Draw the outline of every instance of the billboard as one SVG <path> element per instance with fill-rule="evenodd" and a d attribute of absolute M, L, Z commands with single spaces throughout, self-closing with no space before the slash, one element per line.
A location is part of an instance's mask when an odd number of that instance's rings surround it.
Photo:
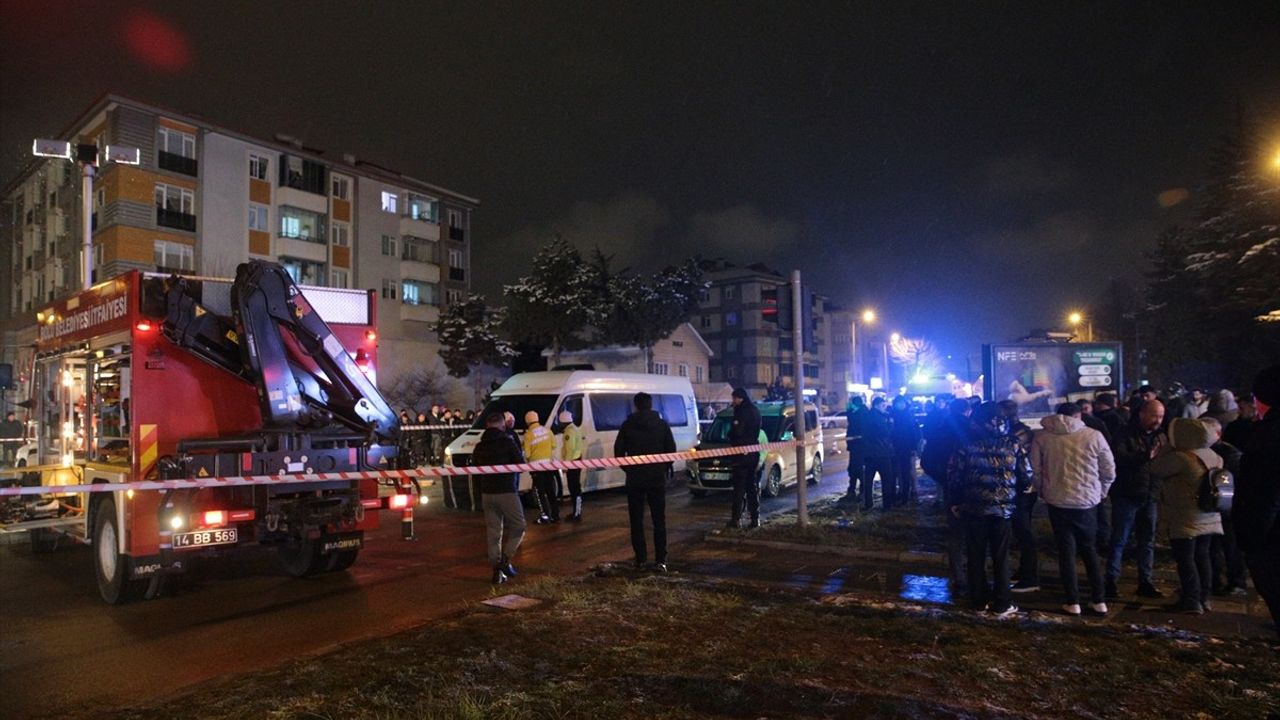
<path fill-rule="evenodd" d="M 984 346 L 985 377 L 991 380 L 985 384 L 985 399 L 997 401 L 1011 399 L 1018 403 L 1021 418 L 1034 418 L 1050 414 L 1058 403 L 1092 397 L 1099 392 L 1120 392 L 1122 379 L 1122 349 L 1120 343 L 1095 343 L 1031 343 Z"/>

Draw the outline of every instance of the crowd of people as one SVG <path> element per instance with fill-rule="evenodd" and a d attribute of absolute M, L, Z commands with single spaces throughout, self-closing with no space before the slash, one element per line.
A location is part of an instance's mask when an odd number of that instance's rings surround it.
<path fill-rule="evenodd" d="M 464 431 L 474 425 L 477 415 L 476 410 L 451 409 L 438 404 L 432 405 L 429 412 L 414 411 L 408 408 L 402 409 L 399 415 L 402 434 L 398 457 L 399 467 L 403 469 L 425 465 L 436 465 L 442 463 L 444 448 Z"/>
<path fill-rule="evenodd" d="M 967 591 L 972 608 L 1003 615 L 1017 611 L 1011 595 L 1040 591 L 1039 563 L 1033 513 L 1039 501 L 1046 506 L 1058 558 L 1064 613 L 1107 613 L 1107 601 L 1120 598 L 1126 549 L 1134 541 L 1135 596 L 1156 599 L 1166 597 L 1153 574 L 1157 528 L 1164 528 L 1177 568 L 1180 590 L 1169 609 L 1198 615 L 1212 610 L 1214 596 L 1244 595 L 1249 577 L 1276 619 L 1280 618 L 1280 365 L 1260 372 L 1250 394 L 1237 397 L 1231 390 L 1158 393 L 1150 386 L 1139 387 L 1122 403 L 1113 392 L 1058 405 L 1035 432 L 1019 419 L 1017 403 L 959 399 L 932 409 L 922 431 L 899 397 L 887 411 L 884 397 L 867 404 L 856 397 L 848 410 L 849 488 L 841 503 L 873 509 L 873 480 L 879 476 L 885 510 L 915 497 L 913 456 L 919 455 L 921 469 L 939 484 L 949 520 L 948 552 L 952 584 Z M 1214 488 L 1224 481 L 1236 487 L 1233 505 L 1218 506 Z M 1083 565 L 1089 588 L 1083 608 L 1077 562 Z M 1009 565 L 1012 546 L 1020 553 L 1016 570 Z"/>

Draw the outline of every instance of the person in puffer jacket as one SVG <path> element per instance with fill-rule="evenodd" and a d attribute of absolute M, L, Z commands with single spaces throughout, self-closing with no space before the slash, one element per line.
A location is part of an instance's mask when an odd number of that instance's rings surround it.
<path fill-rule="evenodd" d="M 961 520 L 965 532 L 969 594 L 972 608 L 980 611 L 985 607 L 998 616 L 1006 616 L 1018 610 L 1011 603 L 1008 556 L 1011 534 L 1011 519 L 1015 509 L 1017 494 L 1031 486 L 1032 473 L 1026 452 L 1014 437 L 1008 434 L 1006 424 L 995 402 L 986 402 L 973 413 L 973 435 L 955 454 L 948 476 L 951 480 L 951 512 Z M 988 583 L 985 569 L 988 552 L 993 562 L 994 582 Z"/>
<path fill-rule="evenodd" d="M 1160 481 L 1160 513 L 1167 523 L 1171 546 L 1176 560 L 1180 583 L 1180 600 L 1170 609 L 1198 615 L 1210 609 L 1211 571 L 1210 552 L 1211 536 L 1223 534 L 1219 512 L 1205 512 L 1200 509 L 1198 501 L 1202 480 L 1211 470 L 1224 467 L 1222 458 L 1210 449 L 1212 438 L 1209 430 L 1203 423 L 1191 418 L 1176 418 L 1170 423 L 1169 433 L 1173 451 L 1155 458 L 1150 465 L 1151 479 Z"/>
<path fill-rule="evenodd" d="M 1075 403 L 1062 403 L 1056 407 L 1056 414 L 1042 418 L 1042 429 L 1036 433 L 1031 452 L 1034 489 L 1046 503 L 1057 547 L 1060 574 L 1065 592 L 1063 611 L 1074 616 L 1081 614 L 1076 561 L 1077 554 L 1083 559 L 1090 585 L 1091 599 L 1089 606 L 1094 613 L 1106 614 L 1102 568 L 1096 547 L 1098 506 L 1106 496 L 1115 478 L 1115 461 L 1109 445 L 1101 433 L 1086 426 L 1081 418 L 1082 409 Z"/>

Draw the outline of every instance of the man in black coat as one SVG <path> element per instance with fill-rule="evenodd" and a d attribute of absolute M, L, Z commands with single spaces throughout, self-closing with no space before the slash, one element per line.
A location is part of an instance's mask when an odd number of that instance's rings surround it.
<path fill-rule="evenodd" d="M 510 561 L 523 539 L 526 526 L 523 509 L 518 496 L 519 472 L 477 475 L 477 487 L 482 494 L 482 506 L 486 523 L 488 556 L 493 569 L 492 583 L 501 584 L 517 573 Z M 525 461 L 520 445 L 506 432 L 504 414 L 495 412 L 486 417 L 484 432 L 473 450 L 472 466 L 520 464 Z"/>
<path fill-rule="evenodd" d="M 865 457 L 862 484 L 862 510 L 870 510 L 873 504 L 873 488 L 875 475 L 880 474 L 883 509 L 889 509 L 894 503 L 895 478 L 893 468 L 892 422 L 885 410 L 886 400 L 882 395 L 873 400 L 871 409 L 864 415 L 860 426 L 862 433 Z"/>
<path fill-rule="evenodd" d="M 1260 372 L 1254 382 L 1254 396 L 1260 412 L 1266 407 L 1263 419 L 1255 425 L 1243 450 L 1232 512 L 1238 545 L 1243 552 L 1255 587 L 1267 604 L 1274 622 L 1280 632 L 1280 365 L 1273 365 Z"/>
<path fill-rule="evenodd" d="M 837 501 L 841 504 L 856 505 L 859 489 L 862 482 L 865 457 L 861 426 L 862 419 L 867 410 L 864 397 L 859 394 L 852 398 L 845 414 L 847 427 L 846 436 L 846 442 L 849 458 L 848 470 L 849 482 L 847 493 Z"/>
<path fill-rule="evenodd" d="M 758 476 L 759 452 L 749 452 L 735 458 L 731 473 L 733 485 L 733 493 L 731 515 L 728 526 L 732 528 L 740 527 L 744 501 L 751 518 L 750 527 L 759 528 L 759 480 Z M 750 446 L 758 443 L 761 426 L 761 415 L 745 389 L 737 388 L 732 391 L 733 420 L 727 439 L 730 446 Z"/>
<path fill-rule="evenodd" d="M 647 551 L 644 530 L 644 507 L 648 505 L 653 525 L 655 560 L 655 570 L 666 572 L 667 554 L 665 518 L 665 493 L 667 480 L 670 475 L 672 462 L 624 466 L 631 536 L 637 570 L 647 563 Z M 638 392 L 633 399 L 635 410 L 620 427 L 614 448 L 614 457 L 622 457 L 655 454 L 675 453 L 676 447 L 670 426 L 652 407 L 652 398 L 648 393 Z"/>
<path fill-rule="evenodd" d="M 1108 430 L 1104 435 L 1113 445 L 1126 423 L 1125 419 L 1117 408 L 1117 398 L 1114 393 L 1104 392 L 1097 395 L 1093 402 L 1093 417 L 1101 420 Z"/>

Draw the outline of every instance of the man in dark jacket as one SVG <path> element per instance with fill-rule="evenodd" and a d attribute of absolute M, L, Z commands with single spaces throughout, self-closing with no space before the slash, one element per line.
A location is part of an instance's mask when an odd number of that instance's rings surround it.
<path fill-rule="evenodd" d="M 665 497 L 666 483 L 671 471 L 672 462 L 624 466 L 631 536 L 637 570 L 647 563 L 646 539 L 644 533 L 644 506 L 648 505 L 653 526 L 656 570 L 666 572 L 667 555 L 665 517 Z M 633 399 L 635 410 L 623 423 L 618 433 L 613 454 L 618 457 L 668 453 L 676 452 L 675 441 L 670 427 L 652 407 L 652 398 L 648 393 L 638 392 Z"/>
<path fill-rule="evenodd" d="M 1105 435 L 1113 445 L 1116 439 L 1126 423 L 1124 418 L 1117 408 L 1117 396 L 1113 393 L 1099 393 L 1093 400 L 1093 416 L 1104 423 L 1107 429 Z"/>
<path fill-rule="evenodd" d="M 849 482 L 847 493 L 837 502 L 841 504 L 856 505 L 860 485 L 862 482 L 865 459 L 864 444 L 862 437 L 861 422 L 867 410 L 864 397 L 858 394 L 851 399 L 845 415 L 847 428 L 846 435 L 846 442 L 849 458 L 848 470 Z"/>
<path fill-rule="evenodd" d="M 1130 535 L 1136 529 L 1137 534 L 1138 596 L 1152 598 L 1163 598 L 1163 593 L 1155 587 L 1152 578 L 1154 559 L 1154 539 L 1157 517 L 1157 499 L 1160 488 L 1154 486 L 1149 470 L 1150 461 L 1168 449 L 1168 442 L 1161 429 L 1165 418 L 1165 409 L 1160 400 L 1151 400 L 1134 409 L 1133 419 L 1114 440 L 1113 453 L 1116 463 L 1116 480 L 1110 491 L 1112 507 L 1112 530 L 1106 574 L 1106 599 L 1119 598 L 1118 585 L 1123 554 Z"/>
<path fill-rule="evenodd" d="M 951 458 L 969 440 L 972 405 L 965 399 L 955 399 L 949 404 L 945 421 L 936 425 L 925 439 L 925 445 L 921 455 L 921 466 L 942 493 L 945 507 L 950 507 L 952 503 L 948 494 L 951 487 L 948 476 Z M 951 583 L 955 588 L 967 587 L 964 531 L 960 519 L 948 513 L 947 548 Z"/>
<path fill-rule="evenodd" d="M 733 458 L 734 463 L 732 467 L 733 496 L 728 527 L 735 528 L 740 527 L 744 501 L 750 516 L 750 527 L 759 528 L 759 452 L 750 452 Z M 730 446 L 750 446 L 758 443 L 761 426 L 761 415 L 745 389 L 735 388 L 732 393 L 733 419 L 727 439 Z"/>
<path fill-rule="evenodd" d="M 893 399 L 891 416 L 892 420 L 891 442 L 893 449 L 893 473 L 896 479 L 894 496 L 896 504 L 907 504 L 916 499 L 918 494 L 916 484 L 915 458 L 920 449 L 922 434 L 906 397 L 898 396 Z"/>
<path fill-rule="evenodd" d="M 995 403 L 986 402 L 973 413 L 974 426 L 973 437 L 955 454 L 953 461 L 950 511 L 964 524 L 967 550 L 968 580 L 971 607 L 976 610 L 988 609 L 997 616 L 1006 616 L 1018 610 L 1011 602 L 1008 554 L 1011 537 L 1011 519 L 1015 511 L 1017 494 L 1031 486 L 1032 476 L 1027 453 L 1013 436 L 1008 434 L 1005 421 Z M 985 568 L 988 553 L 993 561 L 993 583 L 988 583 Z"/>
<path fill-rule="evenodd" d="M 1244 448 L 1232 512 L 1238 545 L 1243 551 L 1255 587 L 1267 604 L 1276 627 L 1280 632 L 1280 365 L 1273 365 L 1260 372 L 1254 382 L 1254 399 L 1263 420 L 1255 425 Z"/>
<path fill-rule="evenodd" d="M 510 562 L 523 538 L 526 526 L 523 509 L 518 496 L 519 472 L 477 475 L 477 486 L 482 495 L 482 506 L 486 523 L 488 556 L 493 569 L 492 582 L 499 585 L 517 573 Z M 519 464 L 525 462 L 522 450 L 506 431 L 503 414 L 495 412 L 486 417 L 484 432 L 473 450 L 472 464 L 477 466 Z"/>
<path fill-rule="evenodd" d="M 886 400 L 882 395 L 873 400 L 871 409 L 865 413 L 860 424 L 864 446 L 865 459 L 862 486 L 862 510 L 871 510 L 873 503 L 873 490 L 875 475 L 880 475 L 883 509 L 889 509 L 894 503 L 894 487 L 892 429 L 891 421 L 885 410 Z"/>

